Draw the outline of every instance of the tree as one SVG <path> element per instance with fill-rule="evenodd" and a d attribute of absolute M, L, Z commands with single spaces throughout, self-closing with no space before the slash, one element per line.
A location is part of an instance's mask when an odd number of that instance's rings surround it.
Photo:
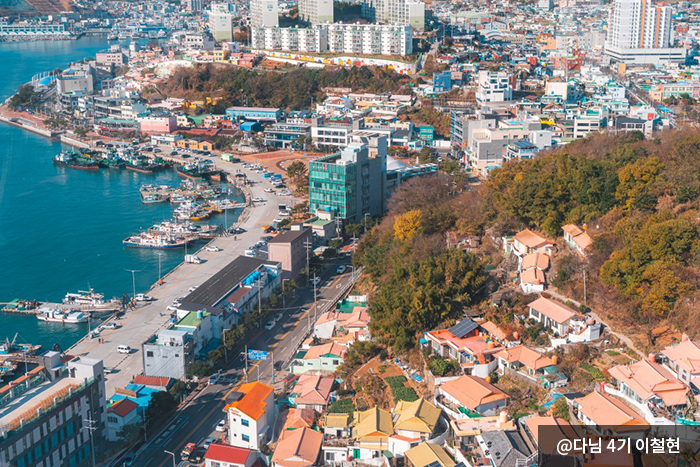
<path fill-rule="evenodd" d="M 13 110 L 17 110 L 21 107 L 35 107 L 39 102 L 39 94 L 35 92 L 34 87 L 30 84 L 25 84 L 18 89 L 18 92 L 13 95 L 10 99 L 8 103 L 9 108 Z"/>
<path fill-rule="evenodd" d="M 552 415 L 567 421 L 570 421 L 570 411 L 565 397 L 559 397 L 555 402 L 553 406 L 553 410 Z"/>
<path fill-rule="evenodd" d="M 187 375 L 191 377 L 203 377 L 211 374 L 212 367 L 209 363 L 201 361 L 193 361 L 187 368 Z"/>
<path fill-rule="evenodd" d="M 420 210 L 411 210 L 397 217 L 394 223 L 394 233 L 395 237 L 401 240 L 409 240 L 415 236 L 416 234 L 420 232 L 422 225 L 422 214 Z"/>
<path fill-rule="evenodd" d="M 170 394 L 177 400 L 181 400 L 183 396 L 189 392 L 189 389 L 186 383 L 178 379 L 171 387 L 169 390 Z"/>
<path fill-rule="evenodd" d="M 619 175 L 619 183 L 616 193 L 616 198 L 623 203 L 623 207 L 628 211 L 635 207 L 645 209 L 650 209 L 655 203 L 649 191 L 651 186 L 657 179 L 661 169 L 661 163 L 657 157 L 652 156 L 645 159 L 632 162 L 621 169 Z"/>
<path fill-rule="evenodd" d="M 432 163 L 436 161 L 436 159 L 434 155 L 432 150 L 428 147 L 423 147 L 418 154 L 419 160 L 422 163 Z"/>
<path fill-rule="evenodd" d="M 149 425 L 162 418 L 166 417 L 177 408 L 178 403 L 170 392 L 162 391 L 152 393 L 146 412 L 146 420 Z"/>
<path fill-rule="evenodd" d="M 123 426 L 118 433 L 119 441 L 124 445 L 129 446 L 133 444 L 143 436 L 143 426 L 139 423 L 134 423 Z"/>

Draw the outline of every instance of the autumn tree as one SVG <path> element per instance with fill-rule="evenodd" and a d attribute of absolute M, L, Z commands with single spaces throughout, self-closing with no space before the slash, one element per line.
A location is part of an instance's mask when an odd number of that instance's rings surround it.
<path fill-rule="evenodd" d="M 411 240 L 415 235 L 421 231 L 422 223 L 422 212 L 419 210 L 411 210 L 397 217 L 394 223 L 394 233 L 395 237 L 401 240 Z"/>

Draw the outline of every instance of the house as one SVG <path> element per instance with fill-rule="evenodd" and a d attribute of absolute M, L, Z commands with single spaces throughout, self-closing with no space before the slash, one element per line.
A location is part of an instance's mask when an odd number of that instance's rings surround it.
<path fill-rule="evenodd" d="M 687 335 L 683 334 L 680 344 L 669 346 L 663 349 L 660 354 L 660 358 L 663 365 L 672 372 L 680 380 L 688 386 L 696 390 L 700 390 L 700 343 L 690 340 Z"/>
<path fill-rule="evenodd" d="M 258 458 L 258 453 L 252 450 L 229 445 L 212 443 L 209 447 L 204 457 L 205 461 L 205 467 L 252 467 Z"/>
<path fill-rule="evenodd" d="M 531 453 L 525 441 L 518 431 L 490 431 L 477 436 L 477 444 L 483 454 L 483 458 L 480 462 L 488 461 L 479 465 L 490 465 L 494 467 L 509 467 L 517 465 L 532 465 L 532 462 L 525 462 L 525 460 L 529 460 Z"/>
<path fill-rule="evenodd" d="M 353 432 L 353 436 L 356 441 L 352 456 L 355 460 L 372 459 L 381 456 L 383 452 L 388 449 L 389 443 L 389 437 L 394 433 L 394 428 L 391 414 L 384 410 L 375 407 L 364 411 L 355 413 L 356 418 Z"/>
<path fill-rule="evenodd" d="M 417 438 L 423 440 L 427 440 L 434 437 L 438 428 L 441 416 L 442 410 L 432 403 L 422 398 L 420 398 L 413 402 L 399 401 L 393 411 L 395 417 L 394 422 L 394 427 L 396 434 L 410 438 Z"/>
<path fill-rule="evenodd" d="M 465 375 L 456 379 L 446 382 L 437 388 L 436 394 L 438 402 L 442 398 L 457 408 L 452 412 L 459 413 L 465 413 L 458 408 L 462 407 L 469 411 L 476 412 L 483 415 L 494 415 L 498 413 L 500 409 L 506 407 L 509 400 L 509 396 L 498 388 L 490 383 L 479 377 L 469 375 Z"/>
<path fill-rule="evenodd" d="M 132 383 L 135 384 L 139 384 L 154 389 L 163 390 L 168 390 L 174 384 L 176 380 L 172 378 L 166 377 L 161 377 L 141 375 L 138 375 L 133 378 Z"/>
<path fill-rule="evenodd" d="M 542 270 L 532 266 L 531 268 L 521 271 L 520 276 L 520 286 L 524 294 L 529 294 L 541 293 L 544 291 L 546 284 L 546 278 L 544 273 Z"/>
<path fill-rule="evenodd" d="M 526 255 L 522 258 L 520 266 L 521 272 L 533 268 L 535 268 L 541 271 L 545 271 L 549 269 L 550 265 L 550 258 L 547 254 L 534 252 Z"/>
<path fill-rule="evenodd" d="M 552 329 L 556 335 L 565 336 L 571 331 L 572 320 L 583 320 L 583 315 L 565 305 L 550 299 L 544 297 L 540 297 L 528 305 L 529 309 L 529 317 L 544 325 L 545 329 Z"/>
<path fill-rule="evenodd" d="M 424 347 L 428 347 L 432 353 L 441 357 L 457 360 L 463 370 L 467 373 L 479 376 L 485 377 L 497 368 L 497 363 L 492 356 L 503 348 L 497 342 L 481 331 L 475 322 L 468 318 L 447 329 L 426 332 L 421 342 Z"/>
<path fill-rule="evenodd" d="M 516 338 L 513 334 L 505 330 L 501 327 L 491 321 L 487 321 L 480 324 L 480 328 L 485 333 L 492 339 L 502 346 L 506 347 L 510 347 L 519 344 L 520 340 Z"/>
<path fill-rule="evenodd" d="M 318 414 L 312 408 L 295 408 L 291 407 L 288 411 L 283 430 L 294 430 L 306 427 L 311 429 L 314 425 Z"/>
<path fill-rule="evenodd" d="M 307 408 L 313 409 L 320 413 L 322 413 L 328 405 L 334 382 L 334 378 L 329 376 L 324 376 L 304 374 L 299 379 L 294 387 L 290 398 L 295 406 L 300 409 Z"/>
<path fill-rule="evenodd" d="M 643 435 L 650 427 L 643 417 L 621 401 L 613 396 L 598 391 L 594 391 L 581 398 L 574 399 L 573 405 L 576 416 L 583 424 L 593 426 L 603 435 L 615 433 L 622 434 L 635 438 Z"/>
<path fill-rule="evenodd" d="M 543 253 L 548 255 L 552 254 L 555 243 L 542 235 L 532 231 L 529 229 L 525 229 L 515 235 L 512 239 L 512 252 L 521 258 L 530 253 Z"/>
<path fill-rule="evenodd" d="M 610 369 L 609 372 L 613 379 L 613 385 L 619 389 L 621 397 L 634 405 L 643 404 L 651 408 L 666 409 L 675 413 L 685 408 L 688 403 L 688 388 L 667 370 L 651 359 L 644 359 L 628 365 L 618 365 Z"/>
<path fill-rule="evenodd" d="M 351 425 L 352 417 L 346 413 L 330 413 L 326 414 L 324 424 L 323 423 L 324 434 L 331 437 L 340 438 L 344 438 L 348 437 L 352 434 Z"/>
<path fill-rule="evenodd" d="M 124 399 L 128 399 L 137 404 L 137 412 L 141 415 L 143 415 L 150 404 L 151 398 L 154 393 L 161 392 L 161 390 L 138 384 L 129 384 L 124 388 L 115 388 L 115 394 L 109 399 L 108 403 L 113 404 Z"/>
<path fill-rule="evenodd" d="M 516 424 L 513 420 L 509 420 L 506 411 L 501 411 L 498 415 L 472 418 L 457 419 L 450 421 L 451 430 L 454 435 L 456 443 L 455 447 L 459 447 L 465 450 L 468 446 L 477 444 L 476 437 L 484 433 L 494 431 L 512 431 L 517 429 Z"/>
<path fill-rule="evenodd" d="M 261 445 L 270 438 L 272 429 L 277 413 L 274 397 L 273 388 L 259 382 L 245 383 L 230 396 L 232 400 L 224 409 L 228 414 L 230 439 L 229 443 L 234 446 L 250 449 L 259 450 Z"/>
<path fill-rule="evenodd" d="M 419 467 L 424 467 L 428 466 L 435 467 L 454 467 L 456 464 L 447 452 L 439 445 L 424 442 L 406 451 L 405 455 L 408 466 Z"/>
<path fill-rule="evenodd" d="M 314 325 L 314 335 L 320 339 L 330 339 L 341 330 L 346 334 L 351 334 L 354 340 L 364 340 L 369 337 L 369 327 L 370 317 L 367 307 L 355 307 L 352 312 L 348 313 L 337 310 L 331 310 L 321 315 Z"/>
<path fill-rule="evenodd" d="M 139 404 L 129 399 L 122 399 L 110 405 L 107 410 L 106 437 L 108 441 L 117 441 L 120 439 L 122 430 L 127 426 L 132 424 L 141 423 L 142 418 L 137 409 Z"/>
<path fill-rule="evenodd" d="M 572 248 L 580 255 L 585 257 L 587 248 L 594 242 L 587 232 L 574 224 L 568 224 L 561 227 L 564 232 L 563 237 L 567 244 Z"/>
<path fill-rule="evenodd" d="M 346 353 L 346 347 L 335 342 L 320 345 L 312 346 L 307 350 L 303 350 L 298 352 L 292 365 L 292 373 L 297 374 L 302 374 L 308 371 L 320 371 L 335 372 L 336 368 L 342 363 Z"/>
<path fill-rule="evenodd" d="M 571 439 L 575 439 L 579 437 L 574 430 L 570 423 L 560 417 L 532 415 L 523 419 L 522 427 L 523 425 L 525 435 L 529 438 L 533 446 L 546 454 L 551 454 L 556 452 L 556 441 L 564 438 Z"/>
<path fill-rule="evenodd" d="M 284 432 L 284 436 L 280 438 L 271 459 L 271 466 L 288 467 L 303 467 L 316 465 L 319 457 L 323 440 L 323 433 L 305 427 L 297 430 Z"/>
<path fill-rule="evenodd" d="M 553 360 L 537 351 L 523 345 L 518 346 L 505 349 L 496 354 L 496 358 L 498 359 L 499 371 L 502 374 L 506 374 L 508 370 L 523 372 L 530 376 L 543 373 L 545 368 L 553 368 L 555 364 Z"/>
<path fill-rule="evenodd" d="M 282 269 L 287 277 L 296 278 L 302 270 L 306 267 L 307 253 L 307 247 L 311 246 L 312 238 L 312 230 L 308 228 L 298 230 L 291 230 L 278 235 L 268 241 L 268 256 L 269 260 L 281 263 Z"/>

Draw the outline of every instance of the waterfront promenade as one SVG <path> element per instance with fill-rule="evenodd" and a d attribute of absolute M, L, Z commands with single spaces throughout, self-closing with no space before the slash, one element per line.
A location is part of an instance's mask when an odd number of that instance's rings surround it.
<path fill-rule="evenodd" d="M 66 352 L 72 355 L 86 356 L 103 360 L 105 368 L 113 369 L 112 373 L 106 375 L 106 390 L 108 398 L 115 393 L 115 388 L 126 386 L 133 377 L 143 371 L 141 344 L 157 331 L 167 328 L 170 314 L 166 309 L 178 297 L 187 296 L 190 287 L 200 285 L 259 240 L 263 234 L 262 225 L 268 225 L 277 216 L 278 204 L 290 203 L 291 197 L 283 197 L 262 191 L 269 185 L 261 183 L 262 177 L 249 170 L 245 170 L 246 175 L 257 184 L 247 187 L 252 198 L 265 198 L 267 202 L 252 203 L 242 214 L 237 225 L 246 230 L 242 235 L 215 238 L 211 244 L 219 247 L 223 251 L 209 252 L 202 249 L 195 253 L 205 261 L 200 264 L 182 264 L 165 276 L 163 285 L 156 285 L 148 292 L 155 300 L 126 313 L 122 319 L 115 321 L 122 326 L 114 330 L 103 330 L 99 336 L 105 340 L 100 344 L 97 339 L 84 338 Z M 213 158 L 218 167 L 232 173 L 241 168 L 241 164 L 232 164 Z M 128 355 L 117 353 L 117 345 L 129 345 L 133 351 Z"/>

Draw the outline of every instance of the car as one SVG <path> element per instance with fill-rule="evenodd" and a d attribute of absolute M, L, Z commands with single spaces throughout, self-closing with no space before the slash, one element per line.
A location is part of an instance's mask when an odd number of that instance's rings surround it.
<path fill-rule="evenodd" d="M 206 249 L 204 250 L 211 252 L 217 252 L 222 251 L 220 250 L 222 249 L 217 246 L 208 246 L 204 248 Z"/>
<path fill-rule="evenodd" d="M 221 432 L 222 432 L 226 431 L 227 423 L 227 419 L 223 418 L 216 426 L 216 431 Z"/>
<path fill-rule="evenodd" d="M 132 466 L 134 461 L 136 457 L 136 454 L 134 453 L 129 453 L 124 459 L 123 464 L 121 464 L 125 467 L 129 467 Z"/>
<path fill-rule="evenodd" d="M 339 265 L 336 271 L 339 274 L 341 274 L 345 272 L 346 266 L 344 265 Z"/>
<path fill-rule="evenodd" d="M 283 317 L 283 313 L 278 313 L 275 317 L 275 321 L 279 322 Z"/>
<path fill-rule="evenodd" d="M 273 329 L 275 325 L 275 321 L 273 320 L 271 320 L 266 323 L 264 327 L 265 330 L 271 330 Z"/>
<path fill-rule="evenodd" d="M 205 449 L 201 446 L 199 446 L 191 453 L 188 460 L 191 462 L 196 463 L 198 464 L 202 462 L 206 453 L 206 449 Z"/>
<path fill-rule="evenodd" d="M 280 361 L 275 361 L 274 365 L 274 369 L 278 371 L 281 370 L 284 364 L 284 362 Z"/>
<path fill-rule="evenodd" d="M 193 286 L 188 289 L 190 293 L 191 292 L 195 291 L 198 287 L 197 285 L 196 285 L 194 286 Z"/>
<path fill-rule="evenodd" d="M 232 232 L 236 234 L 240 234 L 245 232 L 246 230 L 240 227 L 235 227 L 231 229 L 231 233 Z"/>
<path fill-rule="evenodd" d="M 290 216 L 290 212 L 288 211 L 280 211 L 278 214 L 279 217 L 281 217 L 285 218 Z"/>
<path fill-rule="evenodd" d="M 273 224 L 274 223 L 278 224 L 283 222 L 285 220 L 281 218 L 276 218 L 273 220 Z"/>
<path fill-rule="evenodd" d="M 269 193 L 274 193 L 274 190 L 271 188 L 266 188 L 265 187 L 264 192 Z"/>
<path fill-rule="evenodd" d="M 195 443 L 188 443 L 185 447 L 181 452 L 181 458 L 184 459 L 188 459 L 190 455 L 196 448 L 196 447 Z"/>
<path fill-rule="evenodd" d="M 166 310 L 172 312 L 176 312 L 178 308 L 179 307 L 173 304 L 166 307 Z"/>
<path fill-rule="evenodd" d="M 268 245 L 267 241 L 261 240 L 257 242 L 256 245 L 257 248 L 262 248 Z"/>
<path fill-rule="evenodd" d="M 321 278 L 319 277 L 315 277 L 310 279 L 310 283 L 313 285 L 317 285 L 321 282 Z"/>
<path fill-rule="evenodd" d="M 130 354 L 132 349 L 131 348 L 130 346 L 126 345 L 120 345 L 118 346 L 117 347 L 117 352 L 123 354 Z"/>
<path fill-rule="evenodd" d="M 202 446 L 204 449 L 208 449 L 212 444 L 220 444 L 222 443 L 221 439 L 214 437 L 208 437 L 203 441 Z"/>
<path fill-rule="evenodd" d="M 208 385 L 212 385 L 217 383 L 221 375 L 219 374 L 221 373 L 215 373 L 210 376 L 208 381 Z"/>
<path fill-rule="evenodd" d="M 103 370 L 105 374 L 110 374 L 115 373 L 116 369 L 112 367 L 104 367 Z"/>
<path fill-rule="evenodd" d="M 177 151 L 172 151 L 168 154 L 171 156 L 173 156 L 178 155 Z"/>
<path fill-rule="evenodd" d="M 252 201 L 255 202 L 266 202 L 266 200 L 265 198 L 257 197 L 256 198 L 252 198 Z"/>
<path fill-rule="evenodd" d="M 180 157 L 184 159 L 190 158 L 191 156 L 187 154 L 182 154 Z"/>
<path fill-rule="evenodd" d="M 101 325 L 105 329 L 116 329 L 120 327 L 121 326 L 116 323 L 112 322 L 108 322 Z"/>
<path fill-rule="evenodd" d="M 135 295 L 134 299 L 138 302 L 143 302 L 152 301 L 152 297 L 146 295 L 142 293 L 139 293 Z"/>

